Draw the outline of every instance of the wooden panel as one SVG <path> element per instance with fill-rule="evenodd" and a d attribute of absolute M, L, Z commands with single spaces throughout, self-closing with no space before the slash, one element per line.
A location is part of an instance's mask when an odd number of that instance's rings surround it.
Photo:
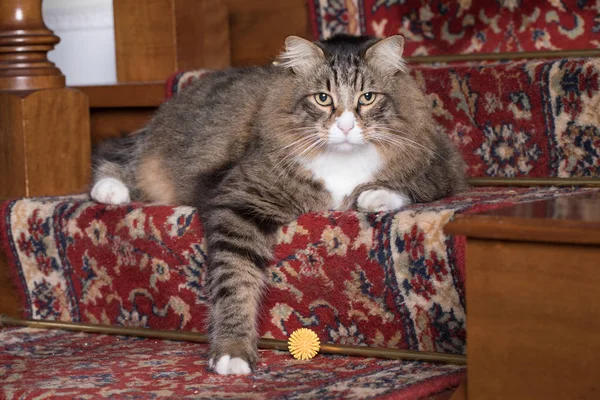
<path fill-rule="evenodd" d="M 449 234 L 460 235 L 476 238 L 482 238 L 559 243 L 600 244 L 600 191 L 589 195 L 557 198 L 545 201 L 521 204 L 478 214 L 467 214 L 457 215 L 455 219 L 445 227 L 444 231 Z"/>
<path fill-rule="evenodd" d="M 16 317 L 21 317 L 21 304 L 17 288 L 10 274 L 5 256 L 0 249 L 0 314 L 7 314 Z"/>
<path fill-rule="evenodd" d="M 109 138 L 120 137 L 124 136 L 141 128 L 151 119 L 154 114 L 156 109 L 152 107 L 144 108 L 140 107 L 138 108 L 98 108 L 90 110 L 91 130 L 92 145 L 94 146 Z"/>
<path fill-rule="evenodd" d="M 27 192 L 26 178 L 25 149 L 22 121 L 23 119 L 22 114 L 21 97 L 5 92 L 0 92 L 0 198 L 18 197 L 25 196 Z"/>
<path fill-rule="evenodd" d="M 0 197 L 59 195 L 84 191 L 90 179 L 90 157 L 89 110 L 86 95 L 75 90 L 62 88 L 42 90 L 33 92 L 0 92 L 0 140 L 2 144 L 0 149 L 3 159 L 0 163 Z"/>
<path fill-rule="evenodd" d="M 178 58 L 177 70 L 182 71 L 200 68 L 200 67 L 217 69 L 229 67 L 231 63 L 229 31 L 228 12 L 221 0 L 184 0 L 176 0 L 174 10 L 175 34 Z"/>
<path fill-rule="evenodd" d="M 127 83 L 114 85 L 82 86 L 77 88 L 88 96 L 90 105 L 91 142 L 94 146 L 109 138 L 122 137 L 143 127 L 152 117 L 161 103 L 165 102 L 165 82 L 141 82 L 139 83 Z"/>
<path fill-rule="evenodd" d="M 28 186 L 28 196 L 58 195 L 85 191 L 91 177 L 90 162 L 91 147 L 90 143 L 89 116 L 87 97 L 81 92 L 71 89 L 53 89 L 34 92 L 24 99 L 24 108 L 23 117 L 26 140 L 26 150 Z"/>
<path fill-rule="evenodd" d="M 115 28 L 115 39 L 118 82 L 131 82 L 163 80 L 173 73 L 182 70 L 202 68 L 222 68 L 230 65 L 229 31 L 226 10 L 220 0 L 119 0 L 113 0 Z"/>
<path fill-rule="evenodd" d="M 279 1 L 265 0 L 223 0 L 226 4 L 229 15 L 231 50 L 232 65 L 239 66 L 260 65 L 271 62 L 282 50 L 285 38 L 290 35 L 294 35 L 311 38 L 311 34 L 306 0 L 283 0 Z"/>
<path fill-rule="evenodd" d="M 147 0 L 143 2 L 131 0 L 113 0 L 117 75 L 119 82 L 143 81 L 163 79 L 176 70 L 176 51 L 173 33 L 172 16 L 172 1 L 154 0 Z"/>
<path fill-rule="evenodd" d="M 468 397 L 474 399 L 597 399 L 600 392 L 600 356 L 600 304 L 597 292 L 600 285 L 600 248 L 594 246 L 556 245 L 469 239 L 467 246 L 467 267 Z"/>
<path fill-rule="evenodd" d="M 467 388 L 466 381 L 462 383 L 461 383 L 459 387 L 455 390 L 450 398 L 450 400 L 466 400 L 467 398 L 467 391 L 466 386 Z"/>
<path fill-rule="evenodd" d="M 157 107 L 165 101 L 165 81 L 157 81 L 155 82 L 148 82 L 126 83 L 111 85 L 83 86 L 78 86 L 73 88 L 81 91 L 88 96 L 90 108 L 115 108 L 138 107 Z"/>

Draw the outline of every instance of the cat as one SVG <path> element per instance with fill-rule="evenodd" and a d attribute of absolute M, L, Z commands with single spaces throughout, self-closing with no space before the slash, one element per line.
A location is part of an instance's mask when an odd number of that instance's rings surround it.
<path fill-rule="evenodd" d="M 447 136 L 437 132 L 428 102 L 409 73 L 402 56 L 404 38 L 398 35 L 380 39 L 364 36 L 339 35 L 323 41 L 313 42 L 294 36 L 286 38 L 284 51 L 275 65 L 216 71 L 192 84 L 161 106 L 152 120 L 139 133 L 104 143 L 94 156 L 94 183 L 90 196 L 100 203 L 123 204 L 132 201 L 155 202 L 197 207 L 205 231 L 208 253 L 208 268 L 210 360 L 209 368 L 220 374 L 249 374 L 257 362 L 257 317 L 266 282 L 265 269 L 273 257 L 272 248 L 279 228 L 306 212 L 330 210 L 393 211 L 415 202 L 430 202 L 466 189 L 465 164 Z"/>

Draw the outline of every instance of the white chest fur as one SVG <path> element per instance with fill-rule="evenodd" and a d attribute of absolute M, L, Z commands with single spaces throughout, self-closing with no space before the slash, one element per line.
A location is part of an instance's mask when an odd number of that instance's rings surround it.
<path fill-rule="evenodd" d="M 350 195 L 355 188 L 361 184 L 371 182 L 377 171 L 381 168 L 383 161 L 379 153 L 374 146 L 369 144 L 355 151 L 349 152 L 325 152 L 312 159 L 307 159 L 301 160 L 304 166 L 314 173 L 315 178 L 323 180 L 326 188 L 332 196 L 332 209 L 338 209 L 341 205 L 345 196 Z"/>

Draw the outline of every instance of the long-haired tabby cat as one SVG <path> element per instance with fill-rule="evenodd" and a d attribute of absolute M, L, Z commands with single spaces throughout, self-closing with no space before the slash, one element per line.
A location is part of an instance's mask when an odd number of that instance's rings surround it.
<path fill-rule="evenodd" d="M 205 230 L 208 250 L 208 288 L 210 295 L 209 331 L 211 352 L 210 367 L 219 374 L 248 374 L 257 361 L 257 317 L 265 284 L 265 268 L 271 259 L 274 239 L 279 228 L 302 214 L 310 211 L 354 209 L 371 212 L 395 210 L 414 202 L 429 202 L 460 191 L 466 187 L 463 161 L 447 137 L 437 133 L 428 103 L 407 71 L 402 55 L 404 40 L 400 35 L 381 40 L 369 37 L 337 36 L 325 41 L 313 43 L 297 37 L 289 37 L 278 65 L 215 72 L 191 85 L 162 106 L 151 122 L 139 133 L 106 144 L 96 153 L 94 161 L 95 184 L 90 194 L 96 201 L 109 204 L 122 204 L 132 200 L 197 206 Z"/>

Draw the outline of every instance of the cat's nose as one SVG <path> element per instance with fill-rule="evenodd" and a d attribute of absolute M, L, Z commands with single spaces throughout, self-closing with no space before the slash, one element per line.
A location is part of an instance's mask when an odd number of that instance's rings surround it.
<path fill-rule="evenodd" d="M 348 111 L 345 111 L 337 120 L 336 122 L 339 129 L 343 131 L 345 135 L 348 135 L 351 130 L 355 127 L 355 117 L 353 113 Z"/>

